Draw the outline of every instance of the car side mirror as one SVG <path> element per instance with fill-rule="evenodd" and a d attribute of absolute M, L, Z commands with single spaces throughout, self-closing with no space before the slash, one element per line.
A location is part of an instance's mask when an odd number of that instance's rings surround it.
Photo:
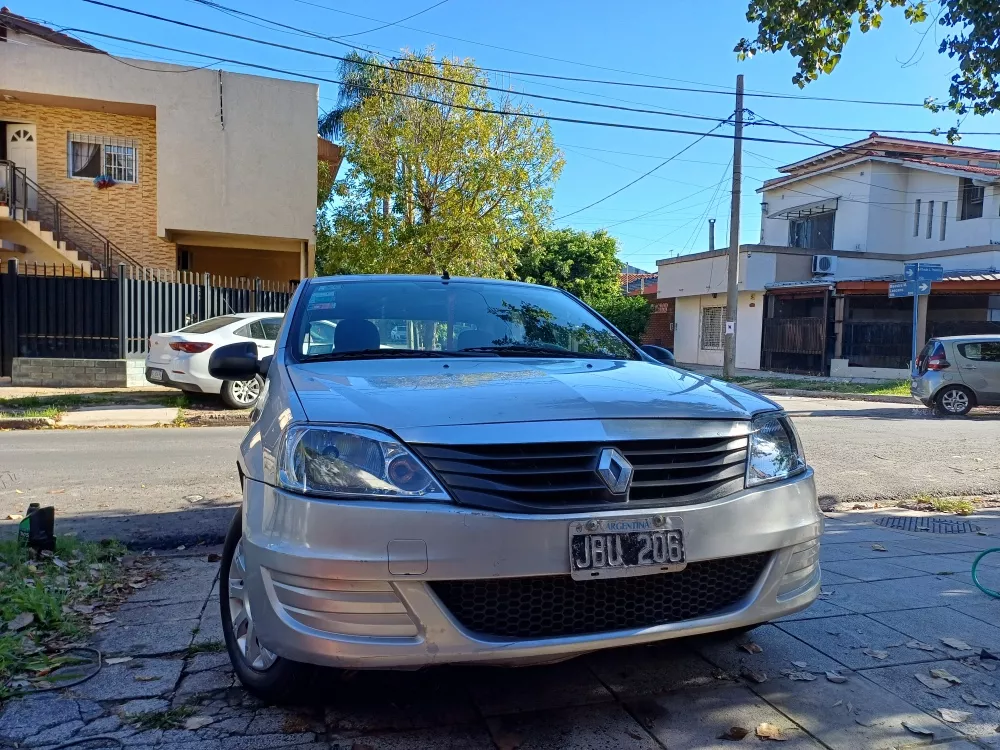
<path fill-rule="evenodd" d="M 660 363 L 673 366 L 675 363 L 675 359 L 671 351 L 665 348 L 653 345 L 644 345 L 640 347 L 642 351 Z"/>
<path fill-rule="evenodd" d="M 209 372 L 212 377 L 222 380 L 242 381 L 252 379 L 257 375 L 259 370 L 257 345 L 252 342 L 240 342 L 222 346 L 218 348 L 211 354 L 209 362 Z"/>

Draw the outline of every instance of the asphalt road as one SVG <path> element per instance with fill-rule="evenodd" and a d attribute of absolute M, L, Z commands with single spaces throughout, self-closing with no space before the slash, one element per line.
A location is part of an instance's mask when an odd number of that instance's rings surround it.
<path fill-rule="evenodd" d="M 240 496 L 234 456 L 244 428 L 145 429 L 0 433 L 0 535 L 11 533 L 16 522 L 3 520 L 10 514 L 23 513 L 29 502 L 56 505 L 59 532 L 74 531 L 89 538 L 117 537 L 138 547 L 220 542 Z M 817 399 L 779 398 L 796 422 L 815 472 L 823 503 L 909 498 L 921 493 L 974 495 L 1000 493 L 1000 416 L 985 415 L 964 419 L 934 419 L 927 410 L 903 405 Z"/>

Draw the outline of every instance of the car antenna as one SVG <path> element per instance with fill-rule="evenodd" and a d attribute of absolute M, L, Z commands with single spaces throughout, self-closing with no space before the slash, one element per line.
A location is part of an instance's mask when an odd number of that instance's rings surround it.
<path fill-rule="evenodd" d="M 445 268 L 442 273 L 441 277 L 443 281 L 449 281 L 451 277 L 447 269 L 448 268 Z"/>

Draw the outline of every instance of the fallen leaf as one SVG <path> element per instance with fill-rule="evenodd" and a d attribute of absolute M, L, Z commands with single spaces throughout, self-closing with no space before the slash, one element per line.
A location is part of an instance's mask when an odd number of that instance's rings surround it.
<path fill-rule="evenodd" d="M 207 556 L 207 562 L 219 562 L 221 559 L 221 555 L 214 553 L 209 553 Z"/>
<path fill-rule="evenodd" d="M 779 741 L 783 741 L 787 739 L 782 733 L 781 729 L 777 726 L 766 722 L 759 724 L 756 728 L 756 734 L 759 738 Z"/>
<path fill-rule="evenodd" d="M 131 661 L 133 657 L 127 657 L 113 657 L 105 659 L 104 662 L 105 665 L 113 665 L 125 663 Z"/>
<path fill-rule="evenodd" d="M 183 551 L 187 548 L 186 547 L 185 545 L 181 545 L 176 548 L 178 552 L 179 551 Z"/>
<path fill-rule="evenodd" d="M 18 521 L 23 519 L 24 517 L 23 515 L 19 514 L 11 514 L 7 515 L 6 520 L 14 521 Z"/>
<path fill-rule="evenodd" d="M 740 644 L 740 648 L 741 648 L 748 653 L 753 654 L 760 654 L 763 650 L 758 644 L 752 641 L 748 641 Z"/>
<path fill-rule="evenodd" d="M 144 582 L 139 583 L 133 582 L 129 582 L 129 587 L 135 590 L 139 590 L 146 587 L 146 583 Z"/>
<path fill-rule="evenodd" d="M 59 494 L 63 494 L 65 493 L 65 489 L 56 489 L 52 490 L 51 490 L 46 493 L 52 495 Z"/>
<path fill-rule="evenodd" d="M 970 651 L 974 648 L 960 639 L 952 638 L 941 638 L 941 641 L 947 646 L 953 649 L 961 651 Z"/>
<path fill-rule="evenodd" d="M 862 651 L 862 653 L 868 656 L 876 659 L 883 660 L 888 657 L 888 652 L 884 651 L 867 648 Z"/>
<path fill-rule="evenodd" d="M 795 681 L 812 681 L 816 679 L 816 676 L 808 672 L 796 671 L 788 674 L 788 679 Z"/>
<path fill-rule="evenodd" d="M 871 548 L 872 548 L 873 551 L 884 551 L 882 552 L 888 551 L 883 545 L 879 544 L 873 544 Z"/>
<path fill-rule="evenodd" d="M 18 494 L 23 494 L 23 492 L 21 490 L 17 489 L 15 489 L 15 493 Z"/>
<path fill-rule="evenodd" d="M 846 708 L 848 714 L 852 714 L 853 712 L 853 704 L 850 702 L 848 702 Z"/>
<path fill-rule="evenodd" d="M 909 731 L 915 734 L 925 736 L 933 737 L 935 732 L 922 726 L 905 721 L 903 721 L 902 726 Z"/>
<path fill-rule="evenodd" d="M 933 651 L 937 649 L 934 645 L 925 643 L 917 640 L 911 640 L 905 644 L 907 647 L 926 651 Z"/>
<path fill-rule="evenodd" d="M 16 632 L 30 625 L 35 619 L 34 614 L 29 612 L 22 612 L 6 624 L 7 631 Z"/>
<path fill-rule="evenodd" d="M 989 707 L 990 703 L 979 698 L 972 693 L 963 693 L 961 696 L 962 700 L 968 704 L 975 707 Z"/>
<path fill-rule="evenodd" d="M 739 741 L 743 739 L 748 735 L 750 730 L 742 727 L 735 726 L 730 728 L 725 732 L 719 735 L 718 739 L 733 741 Z"/>
<path fill-rule="evenodd" d="M 824 673 L 827 679 L 827 680 L 833 683 L 840 684 L 847 682 L 847 677 L 837 672 L 832 671 L 828 671 Z"/>
<path fill-rule="evenodd" d="M 843 704 L 843 700 L 839 700 L 834 703 L 831 707 L 837 707 Z"/>
<path fill-rule="evenodd" d="M 151 675 L 136 675 L 134 678 L 135 681 L 144 682 L 149 682 L 159 680 L 160 678 L 159 676 Z"/>
<path fill-rule="evenodd" d="M 83 614 L 91 614 L 95 609 L 95 605 L 74 604 L 70 607 L 74 611 Z"/>
<path fill-rule="evenodd" d="M 808 663 L 804 661 L 792 661 L 791 663 L 795 666 L 801 668 L 799 669 L 803 669 L 807 668 L 808 664 Z"/>
<path fill-rule="evenodd" d="M 115 621 L 116 618 L 106 615 L 96 615 L 92 620 L 93 625 L 101 625 L 108 624 Z"/>
<path fill-rule="evenodd" d="M 213 723 L 214 719 L 209 716 L 191 716 L 184 723 L 184 729 L 189 730 L 197 730 Z"/>
<path fill-rule="evenodd" d="M 961 684 L 962 682 L 960 679 L 951 674 L 945 669 L 932 669 L 930 672 L 931 676 L 937 678 L 945 680 L 953 684 Z"/>
<path fill-rule="evenodd" d="M 933 690 L 944 689 L 950 687 L 950 683 L 946 680 L 927 676 L 923 674 L 918 673 L 913 676 L 924 685 Z"/>
<path fill-rule="evenodd" d="M 68 568 L 68 564 L 64 561 L 57 557 L 53 557 L 52 562 L 55 566 L 61 569 L 65 569 Z"/>
<path fill-rule="evenodd" d="M 943 721 L 950 723 L 962 723 L 972 716 L 971 712 L 960 711 L 946 708 L 939 708 L 938 711 Z"/>
<path fill-rule="evenodd" d="M 1000 657 L 993 654 L 985 649 L 982 649 L 980 655 L 980 660 L 1000 660 Z"/>
<path fill-rule="evenodd" d="M 871 717 L 864 718 L 858 717 L 855 718 L 855 723 L 861 726 L 868 727 L 875 726 L 880 723 L 877 718 Z"/>
<path fill-rule="evenodd" d="M 761 684 L 768 680 L 766 673 L 752 670 L 746 667 L 742 667 L 740 675 L 756 683 Z"/>

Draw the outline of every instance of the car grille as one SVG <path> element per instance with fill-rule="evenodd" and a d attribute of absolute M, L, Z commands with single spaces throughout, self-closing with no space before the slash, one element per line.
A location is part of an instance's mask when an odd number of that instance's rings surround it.
<path fill-rule="evenodd" d="M 412 446 L 435 471 L 459 503 L 471 506 L 526 512 L 583 509 L 623 503 L 627 496 L 612 494 L 596 471 L 601 449 L 611 447 L 617 448 L 635 468 L 628 500 L 631 505 L 670 505 L 697 502 L 743 489 L 748 439 L 744 437 L 625 441 L 613 443 L 540 443 L 485 445 L 416 445 Z"/>
<path fill-rule="evenodd" d="M 692 563 L 680 572 L 607 579 L 577 581 L 568 576 L 557 576 L 447 581 L 432 582 L 430 586 L 439 599 L 465 629 L 478 634 L 514 638 L 539 638 L 599 633 L 655 626 L 708 616 L 740 601 L 752 590 L 770 559 L 770 552 Z"/>

